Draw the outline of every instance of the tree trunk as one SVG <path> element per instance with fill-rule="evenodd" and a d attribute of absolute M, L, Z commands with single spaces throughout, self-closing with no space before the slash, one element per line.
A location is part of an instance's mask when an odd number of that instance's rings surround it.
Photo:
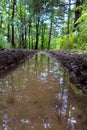
<path fill-rule="evenodd" d="M 12 47 L 15 47 L 14 34 L 14 13 L 16 2 L 16 0 L 13 0 L 12 11 Z"/>
<path fill-rule="evenodd" d="M 24 15 L 23 24 L 24 22 L 23 26 L 24 38 L 23 48 L 26 49 L 27 47 L 27 28 L 26 17 L 25 19 L 26 14 L 24 12 Z"/>
<path fill-rule="evenodd" d="M 15 47 L 14 35 L 14 24 L 12 22 L 12 47 Z"/>
<path fill-rule="evenodd" d="M 22 24 L 22 29 L 21 40 L 22 44 L 21 42 L 22 48 L 24 48 L 24 33 L 23 26 Z"/>
<path fill-rule="evenodd" d="M 3 16 L 2 12 L 3 12 L 1 7 L 0 11 L 1 9 L 0 16 L 0 34 L 2 34 L 2 29 L 3 17 L 1 16 Z M 2 2 L 2 0 L 1 0 L 1 4 Z"/>
<path fill-rule="evenodd" d="M 33 36 L 31 40 L 32 44 L 30 45 L 32 45 L 32 49 L 34 49 L 34 47 L 33 43 L 34 45 L 33 40 Z"/>
<path fill-rule="evenodd" d="M 3 21 L 2 18 L 3 20 L 2 15 L 1 13 L 0 24 L 0 34 L 2 31 L 2 25 Z"/>
<path fill-rule="evenodd" d="M 70 29 L 70 17 L 71 5 L 71 0 L 69 0 L 69 4 L 68 13 L 68 23 L 67 32 L 69 35 Z"/>
<path fill-rule="evenodd" d="M 38 45 L 39 37 L 39 26 L 40 18 L 38 18 L 38 20 L 36 24 L 36 42 L 35 49 L 38 49 Z"/>
<path fill-rule="evenodd" d="M 31 35 L 31 19 L 29 22 L 29 35 L 28 33 L 29 39 L 29 49 L 31 48 L 31 44 L 30 46 L 31 42 L 31 37 L 30 39 Z"/>
<path fill-rule="evenodd" d="M 44 28 L 42 26 L 42 31 L 41 42 L 41 48 L 43 51 L 44 45 Z"/>
<path fill-rule="evenodd" d="M 20 19 L 21 23 L 20 30 L 20 38 L 19 49 L 20 47 L 25 49 L 26 48 L 25 41 L 25 34 L 26 36 L 25 32 L 26 34 L 25 27 L 26 26 L 25 19 L 25 15 L 22 14 L 22 5 L 20 1 Z M 25 23 L 25 24 L 24 25 L 24 23 Z"/>
<path fill-rule="evenodd" d="M 43 22 L 42 23 L 42 29 L 41 42 L 41 48 L 43 51 L 44 47 L 44 41 L 45 29 Z"/>
<path fill-rule="evenodd" d="M 8 42 L 12 42 L 10 40 L 10 24 L 8 22 L 7 27 L 8 33 L 7 34 L 7 38 Z M 10 16 L 9 18 L 10 12 L 10 0 L 8 0 L 9 9 L 8 12 L 8 19 L 10 22 Z"/>
<path fill-rule="evenodd" d="M 75 12 L 74 27 L 75 30 L 77 28 L 79 23 L 76 23 L 76 21 L 80 18 L 81 14 L 82 9 L 81 11 L 81 9 L 76 9 Z M 81 4 L 82 6 L 83 1 L 84 0 L 76 0 L 76 8 L 79 7 Z"/>
<path fill-rule="evenodd" d="M 27 48 L 27 26 L 25 24 L 25 48 Z"/>
<path fill-rule="evenodd" d="M 50 48 L 51 39 L 52 31 L 52 24 L 53 22 L 51 18 L 50 27 L 49 35 L 48 46 L 48 51 Z"/>
<path fill-rule="evenodd" d="M 10 26 L 8 22 L 8 32 L 7 37 L 9 43 L 10 41 Z"/>

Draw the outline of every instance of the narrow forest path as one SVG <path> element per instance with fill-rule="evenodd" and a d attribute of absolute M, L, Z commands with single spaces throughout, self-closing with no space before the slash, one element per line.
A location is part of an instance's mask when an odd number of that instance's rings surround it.
<path fill-rule="evenodd" d="M 64 69 L 70 73 L 71 80 L 75 83 L 77 87 L 81 89 L 85 92 L 87 91 L 87 53 L 82 54 L 78 54 L 73 52 L 65 51 L 50 51 L 32 50 L 33 51 L 19 49 L 15 50 L 16 49 L 7 50 L 9 49 L 0 49 L 0 71 L 6 70 L 6 69 L 11 67 L 9 66 L 12 66 L 24 61 L 25 60 L 28 58 L 30 58 L 36 54 L 44 54 L 48 56 L 57 62 L 58 62 L 62 65 Z"/>

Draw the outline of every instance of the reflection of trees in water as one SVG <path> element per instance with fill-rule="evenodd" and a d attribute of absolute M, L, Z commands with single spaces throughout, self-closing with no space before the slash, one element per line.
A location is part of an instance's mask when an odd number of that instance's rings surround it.
<path fill-rule="evenodd" d="M 58 66 L 59 67 L 58 70 L 59 72 L 58 79 L 60 83 L 58 87 L 58 91 L 56 99 L 55 110 L 56 108 L 58 122 L 66 122 L 67 125 L 66 126 L 67 128 L 65 129 L 70 130 L 76 130 L 80 129 L 78 130 L 86 129 L 86 123 L 87 119 L 84 113 L 84 110 L 82 110 L 86 107 L 86 103 L 87 103 L 83 102 L 83 98 L 78 96 L 78 95 L 75 94 L 71 87 L 71 85 L 69 81 L 69 76 L 62 68 Z M 51 61 L 47 56 L 48 60 L 47 58 L 47 63 L 43 60 L 46 60 L 43 55 L 39 55 L 41 56 L 38 56 L 38 58 L 36 58 L 35 70 L 37 70 L 37 75 L 38 73 L 39 78 L 41 78 L 40 72 L 44 74 L 41 76 L 46 77 L 42 79 L 44 79 L 48 81 L 48 83 L 50 79 L 51 80 L 51 75 L 54 74 L 55 74 L 54 71 L 54 67 L 51 62 Z M 37 65 L 41 66 L 41 71 L 38 70 L 38 66 Z M 45 71 L 44 67 L 48 69 Z M 50 78 L 48 78 L 49 76 Z"/>
<path fill-rule="evenodd" d="M 56 102 L 54 106 L 55 114 L 57 116 L 58 124 L 62 125 L 63 123 L 66 128 L 64 129 L 67 130 L 86 130 L 87 128 L 87 104 L 86 106 L 87 102 L 86 97 L 82 97 L 75 94 L 71 87 L 71 85 L 69 81 L 69 75 L 58 65 L 52 62 L 48 57 L 44 57 L 43 55 L 37 55 L 34 57 L 26 63 L 24 63 L 24 66 L 19 66 L 21 67 L 17 69 L 19 70 L 14 72 L 16 73 L 12 73 L 5 79 L 1 80 L 2 84 L 0 84 L 1 91 L 0 96 L 1 100 L 5 95 L 5 97 L 9 97 L 9 94 L 12 93 L 12 98 L 16 92 L 16 95 L 17 93 L 15 100 L 22 101 L 22 98 L 25 102 L 24 94 L 19 90 L 24 89 L 25 86 L 26 88 L 26 82 L 28 82 L 27 86 L 28 85 L 30 84 L 32 85 L 30 86 L 35 85 L 30 81 L 33 80 L 33 82 L 35 77 L 35 80 L 46 82 L 46 85 L 48 82 L 50 87 L 52 79 L 54 83 L 58 81 L 57 86 L 58 86 L 58 90 L 56 96 Z M 11 120 L 9 114 L 7 114 L 7 108 L 4 104 L 4 107 L 3 104 L 0 99 L 0 110 L 4 111 L 3 112 L 2 114 L 0 111 L 0 118 L 2 118 L 2 122 L 0 119 L 0 125 L 6 125 L 4 124 L 7 120 L 7 125 L 3 128 L 8 129 L 8 120 Z M 41 119 L 43 118 L 42 122 L 44 123 L 44 127 L 50 127 L 50 121 L 51 116 L 43 115 Z M 10 105 L 14 100 L 12 99 L 14 98 L 10 99 Z M 4 90 L 6 93 L 2 95 L 1 93 L 3 92 Z M 3 87 L 4 86 L 6 87 Z"/>
<path fill-rule="evenodd" d="M 71 87 L 71 84 L 69 82 L 69 76 L 66 72 L 62 71 L 64 72 L 62 76 L 62 84 L 60 84 L 58 91 L 57 97 L 56 100 L 56 109 L 58 116 L 57 114 L 58 118 L 58 121 L 65 121 L 67 125 L 66 124 L 67 128 L 65 129 L 70 130 L 79 130 L 86 129 L 87 127 L 87 123 L 86 125 L 87 119 L 87 118 L 84 113 L 84 109 L 87 102 L 87 101 L 83 103 L 83 97 L 80 96 L 75 94 Z M 61 81 L 61 76 L 60 79 Z"/>

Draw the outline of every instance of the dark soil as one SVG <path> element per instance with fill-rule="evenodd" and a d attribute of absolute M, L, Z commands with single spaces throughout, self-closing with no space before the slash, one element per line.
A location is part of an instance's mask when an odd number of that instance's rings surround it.
<path fill-rule="evenodd" d="M 36 55 L 37 51 L 30 51 L 19 49 L 15 50 L 17 49 L 13 50 L 15 49 L 7 50 L 9 49 L 0 49 L 0 71 L 1 71 L 5 70 L 11 66 L 17 65 L 18 63 L 23 62 L 27 59 L 25 58 L 31 58 L 35 53 Z"/>
<path fill-rule="evenodd" d="M 6 69 L 11 67 L 12 66 L 24 61 L 25 60 L 27 59 L 25 58 L 30 58 L 34 55 L 38 53 L 43 53 L 47 55 L 52 58 L 58 62 L 60 62 L 60 63 L 63 67 L 64 68 L 69 72 L 71 78 L 71 82 L 72 80 L 76 85 L 76 86 L 82 90 L 82 91 L 87 92 L 87 53 L 82 54 L 78 54 L 73 52 L 65 51 L 40 51 L 32 50 L 32 51 L 17 49 L 18 50 L 11 49 L 13 50 L 4 49 L 0 49 L 0 71 L 6 70 Z"/>
<path fill-rule="evenodd" d="M 51 51 L 50 54 L 52 58 L 57 61 L 61 63 L 60 64 L 64 67 L 63 68 L 69 72 L 70 76 L 71 83 L 72 82 L 74 82 L 78 88 L 82 90 L 83 92 L 87 92 L 87 53 L 81 54 L 76 53 L 67 51 Z"/>

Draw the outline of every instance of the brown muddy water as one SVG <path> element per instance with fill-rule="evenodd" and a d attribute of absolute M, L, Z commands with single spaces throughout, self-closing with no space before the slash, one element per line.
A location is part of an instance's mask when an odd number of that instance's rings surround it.
<path fill-rule="evenodd" d="M 73 90 L 72 87 L 73 86 L 69 81 L 69 75 L 63 70 L 59 64 L 53 61 L 46 56 L 42 55 L 36 55 L 31 59 L 20 65 L 12 71 L 3 75 L 1 75 L 0 80 L 0 130 L 46 130 L 77 130 L 87 130 L 87 96 L 86 96 L 76 93 L 77 91 Z"/>

